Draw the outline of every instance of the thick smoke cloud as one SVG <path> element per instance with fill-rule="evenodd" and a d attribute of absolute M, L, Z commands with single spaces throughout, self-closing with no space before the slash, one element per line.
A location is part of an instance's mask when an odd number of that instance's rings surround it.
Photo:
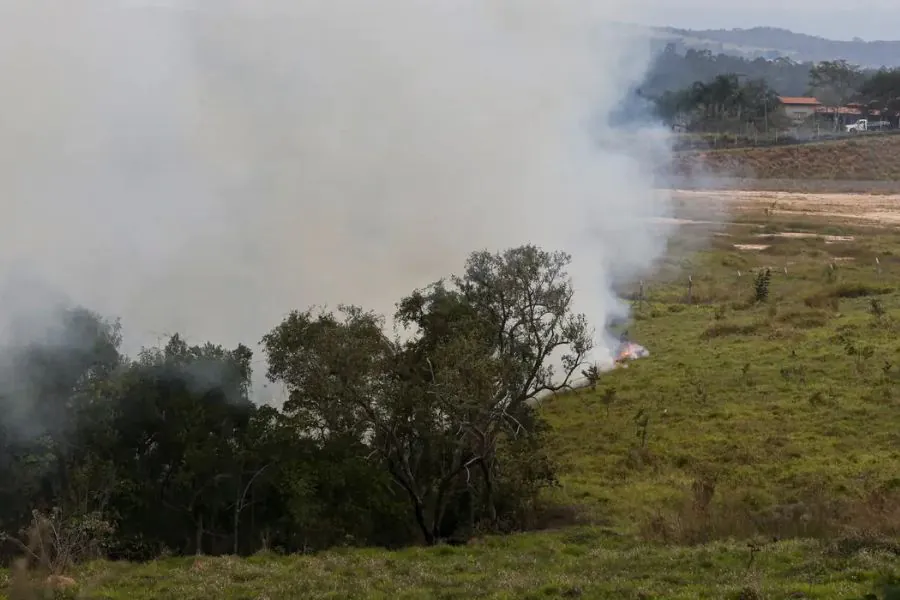
<path fill-rule="evenodd" d="M 122 320 L 128 351 L 179 330 L 193 343 L 208 339 L 230 345 L 255 342 L 289 310 L 315 304 L 355 303 L 389 314 L 399 296 L 461 267 L 469 251 L 531 243 L 571 252 L 579 306 L 598 328 L 625 309 L 610 290 L 616 282 L 639 275 L 664 250 L 665 233 L 647 220 L 668 215 L 668 198 L 654 189 L 652 174 L 667 156 L 667 134 L 649 126 L 623 125 L 611 119 L 650 63 L 649 45 L 610 21 L 627 21 L 630 2 L 509 0 L 337 0 L 162 2 L 8 0 L 0 4 L 0 112 L 0 278 L 21 272 L 74 302 Z"/>

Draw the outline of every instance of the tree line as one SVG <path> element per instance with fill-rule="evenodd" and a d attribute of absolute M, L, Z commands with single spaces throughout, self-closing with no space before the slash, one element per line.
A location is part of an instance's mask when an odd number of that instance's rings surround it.
<path fill-rule="evenodd" d="M 688 49 L 683 53 L 678 52 L 674 44 L 669 44 L 659 51 L 640 87 L 643 96 L 654 98 L 663 94 L 691 87 L 696 81 L 709 82 L 719 76 L 736 74 L 744 80 L 767 81 L 767 87 L 784 96 L 799 96 L 804 94 L 808 87 L 808 73 L 815 63 L 807 62 L 796 62 L 786 58 L 767 59 L 763 58 L 749 59 L 722 53 L 714 54 L 707 50 Z"/>
<path fill-rule="evenodd" d="M 122 354 L 120 324 L 80 307 L 61 308 L 39 333 L 5 343 L 0 352 L 0 524 L 3 557 L 7 559 L 28 549 L 27 532 L 36 520 L 52 523 L 59 544 L 81 544 L 69 554 L 97 553 L 113 559 L 148 559 L 164 553 L 245 554 L 265 549 L 300 552 L 344 544 L 395 546 L 463 539 L 481 531 L 505 532 L 530 527 L 540 514 L 538 491 L 555 483 L 555 467 L 544 447 L 548 426 L 533 408 L 537 397 L 566 388 L 591 351 L 592 333 L 584 316 L 573 311 L 568 255 L 524 246 L 497 253 L 482 251 L 471 254 L 461 275 L 442 279 L 399 300 L 394 318 L 403 334 L 388 335 L 383 316 L 352 306 L 295 310 L 261 339 L 269 380 L 283 384 L 288 397 L 280 408 L 250 402 L 253 354 L 249 346 L 191 345 L 176 333 L 164 344 L 129 357 Z"/>
<path fill-rule="evenodd" d="M 679 125 L 690 131 L 718 131 L 753 127 L 758 131 L 767 130 L 769 126 L 776 127 L 781 124 L 777 110 L 780 103 L 777 93 L 769 87 L 765 80 L 757 79 L 742 82 L 737 74 L 718 75 L 709 82 L 696 81 L 689 87 L 676 91 L 668 91 L 655 99 L 655 107 L 660 118 L 669 125 Z"/>
<path fill-rule="evenodd" d="M 743 79 L 736 73 L 719 75 L 708 81 L 696 81 L 682 89 L 664 92 L 653 99 L 658 116 L 670 125 L 680 125 L 690 131 L 738 131 L 751 129 L 759 131 L 791 125 L 779 109 L 780 103 L 779 96 L 765 79 Z M 814 96 L 826 107 L 833 109 L 855 102 L 861 105 L 864 114 L 873 113 L 895 121 L 900 111 L 900 69 L 883 69 L 876 71 L 865 71 L 842 60 L 821 62 L 808 68 L 805 95 Z M 841 118 L 830 120 L 835 128 L 839 126 Z"/>

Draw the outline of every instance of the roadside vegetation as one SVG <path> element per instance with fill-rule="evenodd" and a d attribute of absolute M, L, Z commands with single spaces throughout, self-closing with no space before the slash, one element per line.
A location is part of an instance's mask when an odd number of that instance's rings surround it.
<path fill-rule="evenodd" d="M 900 69 L 863 70 L 843 60 L 823 62 L 809 66 L 807 88 L 802 94 L 787 94 L 765 78 L 748 78 L 737 72 L 719 74 L 709 80 L 698 80 L 685 87 L 667 90 L 652 97 L 658 116 L 680 134 L 676 139 L 675 150 L 696 150 L 759 146 L 775 146 L 819 139 L 832 139 L 847 135 L 843 126 L 863 118 L 879 129 L 897 129 L 900 125 Z M 781 103 L 781 96 L 801 95 L 815 98 L 819 103 L 815 113 L 799 122 L 789 117 Z"/>

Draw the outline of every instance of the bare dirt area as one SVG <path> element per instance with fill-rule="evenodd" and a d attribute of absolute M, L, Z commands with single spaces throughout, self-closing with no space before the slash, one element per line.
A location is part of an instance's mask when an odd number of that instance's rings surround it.
<path fill-rule="evenodd" d="M 810 193 L 734 190 L 672 190 L 673 201 L 691 213 L 702 212 L 704 204 L 716 211 L 726 210 L 731 213 L 767 211 L 774 215 L 800 215 L 827 218 L 831 220 L 873 225 L 892 226 L 900 225 L 900 194 L 826 193 Z"/>
<path fill-rule="evenodd" d="M 664 179 L 670 188 L 689 190 L 738 190 L 767 192 L 776 191 L 783 192 L 806 193 L 875 194 L 881 195 L 900 194 L 900 181 L 882 180 L 790 179 L 760 179 L 752 177 L 741 178 L 736 176 L 728 177 L 711 174 L 697 177 L 670 175 Z"/>

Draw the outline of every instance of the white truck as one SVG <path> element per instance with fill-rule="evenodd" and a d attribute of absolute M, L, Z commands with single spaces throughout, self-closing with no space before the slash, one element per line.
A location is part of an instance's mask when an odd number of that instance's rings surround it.
<path fill-rule="evenodd" d="M 881 130 L 890 128 L 891 125 L 889 121 L 873 121 L 871 122 L 866 119 L 860 119 L 855 123 L 850 125 L 846 125 L 845 129 L 847 133 L 856 133 L 870 131 Z"/>

